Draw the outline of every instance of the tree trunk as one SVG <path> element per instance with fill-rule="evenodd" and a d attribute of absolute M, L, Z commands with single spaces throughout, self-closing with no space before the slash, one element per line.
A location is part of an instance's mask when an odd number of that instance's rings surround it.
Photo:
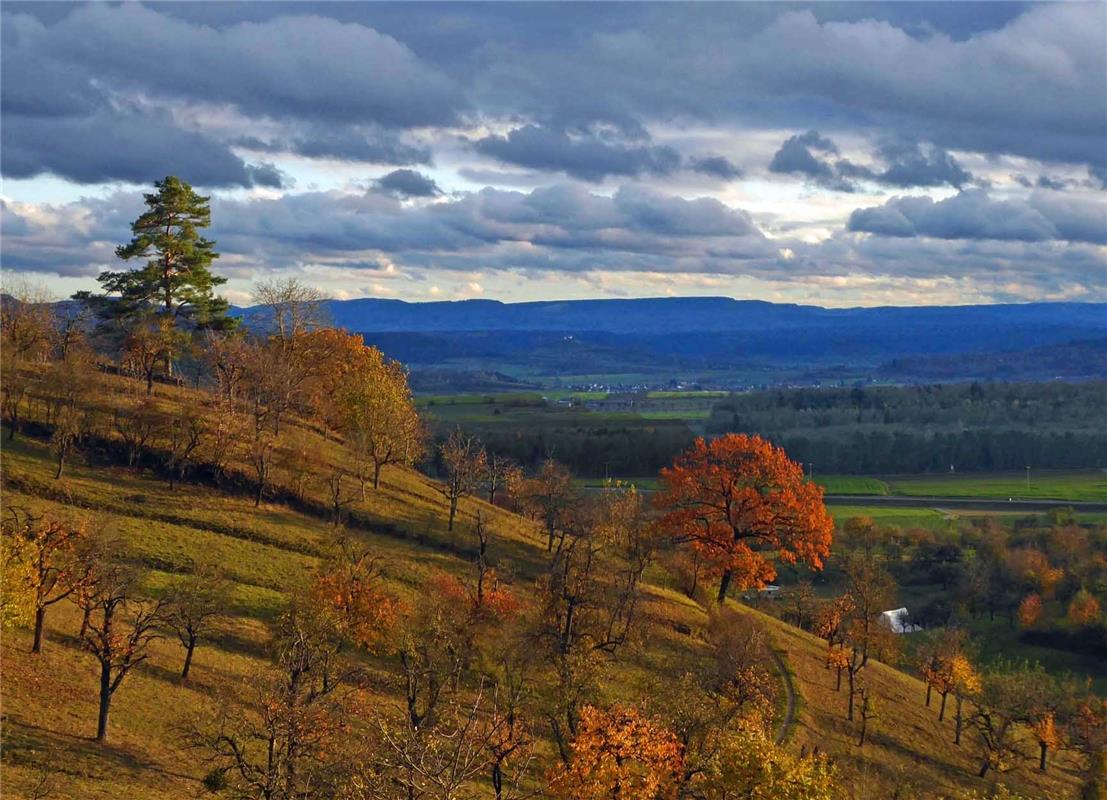
<path fill-rule="evenodd" d="M 849 693 L 847 719 L 850 721 L 854 720 L 855 681 L 855 675 L 852 669 L 849 673 Z"/>
<path fill-rule="evenodd" d="M 59 479 L 62 477 L 64 466 L 64 452 L 59 449 L 56 473 L 55 474 L 55 480 Z"/>
<path fill-rule="evenodd" d="M 955 735 L 954 744 L 959 745 L 963 726 L 962 705 L 963 702 L 961 697 L 956 697 Z"/>
<path fill-rule="evenodd" d="M 187 680 L 189 674 L 196 642 L 196 638 L 194 635 L 190 635 L 186 650 L 186 656 L 181 674 L 181 680 Z"/>
<path fill-rule="evenodd" d="M 86 607 L 83 611 L 82 620 L 78 638 L 83 640 L 90 621 L 91 612 L 91 608 Z"/>
<path fill-rule="evenodd" d="M 1043 772 L 1047 771 L 1047 759 L 1048 745 L 1044 743 L 1039 742 L 1040 753 L 1039 762 L 1039 770 Z"/>
<path fill-rule="evenodd" d="M 842 672 L 842 668 L 838 666 L 837 671 L 836 687 L 835 691 L 837 692 L 840 691 L 841 686 Z"/>
<path fill-rule="evenodd" d="M 96 741 L 101 743 L 106 740 L 111 698 L 111 682 L 110 667 L 102 662 L 101 667 L 99 704 Z"/>
<path fill-rule="evenodd" d="M 450 500 L 448 531 L 452 532 L 456 515 L 458 501 L 457 497 L 451 497 Z"/>
<path fill-rule="evenodd" d="M 928 681 L 926 688 L 926 693 L 925 704 L 928 709 L 931 701 L 932 691 L 932 685 Z"/>
<path fill-rule="evenodd" d="M 256 495 L 254 504 L 255 508 L 259 507 L 261 503 L 263 498 L 264 488 L 264 481 L 259 481 Z"/>
<path fill-rule="evenodd" d="M 153 383 L 153 369 L 146 371 L 146 383 L 147 395 L 152 395 Z"/>
<path fill-rule="evenodd" d="M 939 722 L 944 721 L 944 714 L 946 707 L 947 693 L 943 692 L 941 695 L 941 700 L 939 716 L 938 718 Z"/>
<path fill-rule="evenodd" d="M 36 654 L 41 653 L 44 630 L 44 623 L 46 611 L 45 607 L 36 608 L 34 626 L 34 635 L 33 644 L 31 652 Z"/>
<path fill-rule="evenodd" d="M 380 477 L 382 470 L 382 465 L 374 465 L 373 486 L 374 489 L 379 489 L 380 481 Z"/>
<path fill-rule="evenodd" d="M 988 771 L 990 766 L 990 763 L 988 759 L 984 759 L 980 769 L 978 772 L 978 778 L 984 778 Z"/>
<path fill-rule="evenodd" d="M 721 577 L 717 598 L 717 605 L 723 605 L 726 599 L 728 590 L 733 576 L 732 570 L 726 570 Z"/>
<path fill-rule="evenodd" d="M 865 741 L 867 729 L 867 719 L 863 714 L 860 735 L 858 746 L 863 747 Z"/>
<path fill-rule="evenodd" d="M 492 771 L 492 783 L 494 790 L 496 800 L 501 800 L 502 796 L 502 788 L 503 778 L 501 762 L 497 761 L 493 766 Z"/>

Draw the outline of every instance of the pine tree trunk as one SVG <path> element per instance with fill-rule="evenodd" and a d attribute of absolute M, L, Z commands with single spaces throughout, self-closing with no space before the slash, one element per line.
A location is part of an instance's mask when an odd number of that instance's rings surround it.
<path fill-rule="evenodd" d="M 45 615 L 46 611 L 45 607 L 36 608 L 34 626 L 34 638 L 31 652 L 36 654 L 41 653 L 43 640 Z"/>

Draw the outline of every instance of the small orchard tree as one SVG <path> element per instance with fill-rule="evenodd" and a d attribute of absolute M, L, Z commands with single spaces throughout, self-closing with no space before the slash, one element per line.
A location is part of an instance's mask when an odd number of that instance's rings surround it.
<path fill-rule="evenodd" d="M 195 649 L 200 640 L 209 633 L 216 616 L 224 609 L 228 597 L 229 585 L 220 572 L 212 565 L 202 564 L 191 574 L 177 581 L 168 593 L 165 611 L 165 624 L 177 637 L 186 653 L 181 673 L 181 680 L 188 679 Z"/>
<path fill-rule="evenodd" d="M 633 708 L 616 706 L 606 711 L 587 705 L 581 711 L 577 733 L 572 742 L 572 756 L 554 787 L 556 796 L 574 800 L 607 800 L 611 798 L 676 798 L 682 769 L 681 748 L 674 734 Z"/>
<path fill-rule="evenodd" d="M 459 500 L 474 493 L 478 488 L 485 469 L 487 457 L 484 449 L 478 440 L 463 433 L 457 427 L 440 449 L 440 455 L 445 474 L 441 489 L 449 503 L 448 531 L 453 531 Z"/>
<path fill-rule="evenodd" d="M 572 515 L 572 509 L 579 504 L 579 494 L 574 485 L 570 470 L 552 459 L 546 459 L 537 473 L 531 478 L 524 480 L 520 489 L 524 507 L 544 524 L 547 535 L 547 551 L 552 551 L 558 531 Z"/>
<path fill-rule="evenodd" d="M 159 628 L 163 620 L 165 600 L 153 602 L 142 601 L 138 594 L 139 575 L 132 567 L 113 559 L 93 565 L 86 586 L 78 595 L 79 604 L 86 613 L 86 622 L 82 634 L 82 644 L 97 660 L 100 668 L 99 699 L 96 740 L 101 743 L 107 739 L 110 708 L 113 697 L 128 674 L 147 658 L 150 643 L 160 637 Z"/>
<path fill-rule="evenodd" d="M 51 606 L 71 596 L 87 578 L 86 572 L 76 554 L 87 535 L 84 526 L 65 523 L 52 517 L 34 514 L 28 510 L 10 507 L 2 528 L 6 563 L 5 578 L 13 583 L 4 590 L 25 595 L 33 615 L 33 637 L 32 652 L 38 654 L 42 651 L 46 614 Z"/>
<path fill-rule="evenodd" d="M 709 442 L 701 438 L 675 460 L 673 466 L 661 471 L 661 489 L 654 502 L 662 513 L 661 525 L 675 541 L 699 549 L 720 579 L 717 600 L 721 604 L 735 579 L 741 588 L 758 588 L 775 577 L 775 568 L 764 552 L 772 549 L 784 563 L 805 563 L 814 569 L 821 569 L 830 549 L 834 523 L 823 505 L 823 488 L 804 479 L 800 465 L 790 460 L 783 450 L 758 436 L 732 433 Z"/>

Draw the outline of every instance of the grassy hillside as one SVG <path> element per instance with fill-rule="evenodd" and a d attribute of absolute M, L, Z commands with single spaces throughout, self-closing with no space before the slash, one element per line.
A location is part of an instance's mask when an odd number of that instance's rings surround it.
<path fill-rule="evenodd" d="M 208 767 L 200 753 L 186 749 L 181 735 L 194 720 L 224 705 L 240 703 L 252 679 L 266 664 L 267 627 L 292 593 L 309 581 L 335 535 L 325 516 L 324 487 L 310 484 L 301 503 L 255 503 L 248 489 L 231 478 L 224 488 L 186 483 L 172 490 L 156 475 L 119 466 L 88 465 L 75 457 L 57 481 L 50 451 L 44 440 L 24 435 L 3 446 L 3 504 L 81 517 L 124 538 L 128 557 L 149 569 L 146 589 L 153 595 L 201 561 L 214 560 L 227 570 L 233 589 L 212 638 L 200 643 L 188 683 L 177 678 L 184 652 L 174 639 L 158 640 L 150 657 L 122 684 L 113 704 L 110 742 L 95 745 L 96 675 L 93 659 L 77 646 L 78 611 L 66 602 L 50 608 L 44 654 L 30 656 L 30 632 L 18 629 L 4 635 L 2 686 L 4 706 L 3 790 L 4 797 L 159 798 L 197 796 Z M 844 694 L 833 693 L 832 674 L 822 667 L 822 642 L 749 608 L 768 630 L 794 680 L 798 714 L 788 729 L 787 748 L 829 752 L 840 769 L 843 798 L 890 797 L 897 787 L 916 786 L 918 791 L 895 796 L 941 797 L 953 790 L 985 787 L 974 776 L 970 748 L 947 745 L 952 732 L 921 704 L 922 684 L 878 663 L 868 668 L 880 712 L 870 742 L 862 749 L 853 744 L 855 733 L 844 717 Z M 533 522 L 471 498 L 462 501 L 458 531 L 446 533 L 446 502 L 433 481 L 408 470 L 386 468 L 381 488 L 349 502 L 350 531 L 380 557 L 387 589 L 403 600 L 413 600 L 425 578 L 437 569 L 459 575 L 470 569 L 472 519 L 480 510 L 493 533 L 490 558 L 523 594 L 539 573 L 546 553 Z M 606 699 L 640 700 L 652 681 L 675 675 L 704 654 L 705 606 L 682 595 L 663 568 L 647 571 L 644 641 L 625 655 L 600 689 Z M 1022 771 L 1011 782 L 1035 796 L 1074 797 L 1073 765 L 1060 756 L 1048 776 Z M 342 449 L 305 427 L 297 429 L 324 463 L 342 461 Z M 167 405 L 207 402 L 201 394 L 158 386 L 159 400 Z M 110 379 L 103 403 L 130 402 L 131 384 Z M 287 480 L 275 469 L 276 484 Z"/>

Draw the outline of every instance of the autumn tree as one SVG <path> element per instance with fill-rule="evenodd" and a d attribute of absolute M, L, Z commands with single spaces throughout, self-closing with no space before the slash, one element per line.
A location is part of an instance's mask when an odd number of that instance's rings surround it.
<path fill-rule="evenodd" d="M 356 457 L 372 465 L 373 488 L 379 488 L 382 468 L 388 465 L 412 465 L 422 454 L 424 447 L 424 429 L 415 407 L 404 369 L 398 362 L 388 360 L 375 348 L 365 348 L 367 365 L 348 374 L 341 385 L 342 427 L 347 443 Z M 443 459 L 450 471 L 453 467 L 443 451 Z M 452 500 L 451 513 L 456 509 L 456 500 Z M 365 484 L 362 480 L 362 496 L 364 500 Z M 467 476 L 464 482 L 472 482 Z M 451 456 L 460 455 L 451 451 Z"/>
<path fill-rule="evenodd" d="M 215 618 L 223 609 L 227 601 L 228 583 L 214 566 L 202 563 L 190 574 L 177 580 L 167 594 L 164 614 L 166 626 L 175 634 L 186 652 L 181 673 L 181 680 L 188 679 L 195 649 L 199 641 L 210 632 Z"/>
<path fill-rule="evenodd" d="M 614 706 L 606 711 L 586 705 L 581 711 L 577 735 L 573 738 L 571 759 L 554 785 L 556 796 L 574 800 L 661 800 L 677 797 L 682 760 L 681 747 L 672 733 L 631 707 Z"/>
<path fill-rule="evenodd" d="M 775 568 L 765 553 L 772 550 L 784 563 L 803 563 L 820 570 L 830 551 L 833 523 L 822 502 L 823 488 L 804 480 L 800 465 L 790 460 L 782 449 L 757 436 L 730 434 L 708 442 L 700 438 L 674 461 L 674 465 L 661 471 L 661 488 L 655 502 L 663 514 L 661 525 L 679 543 L 687 543 L 701 552 L 720 579 L 717 601 L 722 603 L 733 580 L 742 588 L 762 587 L 775 576 Z"/>
<path fill-rule="evenodd" d="M 485 450 L 478 440 L 465 434 L 457 427 L 439 450 L 445 475 L 440 489 L 449 503 L 448 530 L 452 532 L 457 511 L 459 500 L 474 493 L 478 487 L 484 473 L 487 457 Z"/>
<path fill-rule="evenodd" d="M 309 591 L 307 609 L 342 636 L 362 648 L 372 651 L 382 646 L 393 630 L 399 615 L 399 603 L 384 587 L 383 571 L 379 559 L 373 557 L 370 551 L 344 536 L 338 540 L 332 553 L 323 564 Z"/>
<path fill-rule="evenodd" d="M 865 742 L 869 725 L 871 720 L 877 718 L 877 706 L 875 698 L 870 690 L 866 688 L 860 689 L 861 701 L 860 711 L 861 721 L 858 744 L 862 748 Z"/>
<path fill-rule="evenodd" d="M 484 486 L 487 492 L 487 496 L 489 504 L 495 504 L 497 495 L 503 489 L 519 482 L 521 478 L 521 469 L 515 461 L 508 457 L 498 454 L 490 454 L 487 460 L 486 470 L 483 479 Z"/>
<path fill-rule="evenodd" d="M 981 689 L 976 698 L 974 711 L 969 721 L 977 736 L 981 764 L 977 775 L 983 779 L 990 770 L 999 775 L 1015 768 L 1021 756 L 1018 747 L 1016 730 L 1019 725 L 1031 721 L 1030 705 L 1035 683 L 1041 676 L 1040 667 L 1032 668 L 1025 664 L 1000 663 L 981 676 Z"/>
<path fill-rule="evenodd" d="M 213 723 L 190 732 L 189 743 L 207 753 L 217 766 L 204 781 L 214 789 L 231 789 L 237 797 L 265 800 L 294 800 L 319 795 L 332 797 L 342 771 L 336 745 L 349 736 L 339 689 L 350 681 L 350 671 L 340 661 L 332 630 L 295 605 L 275 624 L 272 645 L 272 666 L 250 682 L 251 700 L 245 704 L 224 704 Z"/>
<path fill-rule="evenodd" d="M 520 488 L 524 507 L 544 524 L 547 535 L 547 551 L 552 551 L 557 533 L 578 501 L 578 493 L 573 483 L 571 474 L 567 468 L 552 459 L 546 459 L 537 473 L 531 478 L 524 480 Z"/>
<path fill-rule="evenodd" d="M 853 645 L 860 650 L 863 662 L 867 662 L 871 651 L 889 647 L 894 644 L 891 632 L 881 621 L 882 612 L 894 606 L 896 587 L 894 579 L 871 554 L 851 554 L 844 565 L 847 589 L 852 605 L 848 636 Z"/>
<path fill-rule="evenodd" d="M 66 523 L 52 517 L 34 514 L 26 509 L 8 507 L 3 526 L 6 580 L 19 583 L 8 586 L 7 590 L 25 594 L 33 616 L 33 653 L 41 653 L 46 615 L 49 607 L 71 596 L 86 578 L 84 570 L 77 557 L 78 546 L 87 535 L 83 526 Z"/>
<path fill-rule="evenodd" d="M 100 669 L 99 704 L 96 741 L 106 741 L 110 708 L 113 697 L 128 674 L 148 657 L 150 643 L 160 636 L 159 629 L 166 603 L 164 599 L 153 602 L 142 601 L 137 592 L 140 576 L 131 566 L 115 559 L 92 565 L 86 588 L 77 594 L 79 604 L 86 613 L 86 622 L 82 635 L 82 646 L 97 659 Z"/>
<path fill-rule="evenodd" d="M 1100 604 L 1093 594 L 1082 588 L 1073 597 L 1068 606 L 1067 613 L 1067 620 L 1077 627 L 1092 627 L 1100 620 Z"/>
<path fill-rule="evenodd" d="M 52 337 L 54 318 L 50 296 L 46 289 L 23 281 L 5 282 L 5 296 L 0 299 L 0 395 L 5 419 L 9 427 L 9 440 L 14 440 L 19 427 L 21 410 L 28 391 L 34 381 L 34 374 L 27 369 L 28 365 L 46 358 Z"/>
<path fill-rule="evenodd" d="M 165 419 L 162 439 L 165 453 L 165 465 L 170 489 L 174 488 L 176 482 L 184 480 L 188 469 L 202 443 L 211 434 L 212 420 L 203 410 L 183 405 L 178 411 Z"/>
<path fill-rule="evenodd" d="M 975 698 L 980 692 L 982 688 L 982 683 L 980 675 L 968 657 L 962 652 L 953 655 L 949 667 L 950 682 L 955 699 L 955 732 L 954 743 L 960 745 L 965 720 L 963 707 L 965 701 Z"/>

